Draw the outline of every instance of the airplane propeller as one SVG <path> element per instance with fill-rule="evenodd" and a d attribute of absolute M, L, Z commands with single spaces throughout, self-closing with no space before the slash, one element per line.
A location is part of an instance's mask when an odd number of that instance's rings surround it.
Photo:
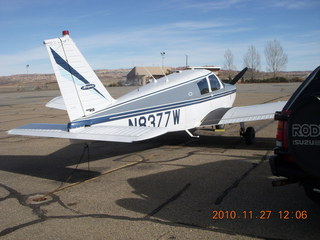
<path fill-rule="evenodd" d="M 238 79 L 239 81 L 248 69 L 248 67 L 245 67 L 242 71 L 237 74 L 233 79 L 229 81 L 229 84 L 233 85 L 237 83 Z"/>

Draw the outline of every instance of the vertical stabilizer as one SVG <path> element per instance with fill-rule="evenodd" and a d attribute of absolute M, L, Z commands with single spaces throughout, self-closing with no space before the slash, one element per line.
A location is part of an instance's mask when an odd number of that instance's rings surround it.
<path fill-rule="evenodd" d="M 63 37 L 44 41 L 48 51 L 50 58 L 59 86 L 63 98 L 66 106 L 70 121 L 72 121 L 81 117 L 86 116 L 101 110 L 111 105 L 114 100 L 105 88 L 70 37 L 68 31 L 63 31 Z"/>

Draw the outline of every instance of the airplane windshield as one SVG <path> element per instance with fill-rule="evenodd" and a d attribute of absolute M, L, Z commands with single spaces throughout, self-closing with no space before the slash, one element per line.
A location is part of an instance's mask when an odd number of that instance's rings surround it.
<path fill-rule="evenodd" d="M 211 91 L 219 90 L 221 88 L 220 83 L 216 76 L 215 75 L 211 75 L 207 78 L 209 78 L 210 85 L 211 87 Z"/>
<path fill-rule="evenodd" d="M 209 92 L 209 88 L 208 83 L 206 78 L 203 79 L 196 84 L 198 85 L 201 95 L 205 94 Z"/>

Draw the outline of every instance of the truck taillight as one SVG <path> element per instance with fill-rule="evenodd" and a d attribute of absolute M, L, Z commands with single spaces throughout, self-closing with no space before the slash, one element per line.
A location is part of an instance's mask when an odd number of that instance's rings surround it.
<path fill-rule="evenodd" d="M 283 111 L 275 113 L 275 120 L 278 120 L 278 125 L 276 139 L 276 146 L 282 148 L 287 148 L 288 144 L 287 143 L 287 123 L 289 116 L 290 112 L 286 110 L 283 110 Z"/>
<path fill-rule="evenodd" d="M 278 121 L 278 125 L 276 137 L 276 146 L 279 147 L 283 147 L 284 133 L 284 121 Z"/>
<path fill-rule="evenodd" d="M 287 161 L 293 162 L 294 161 L 292 157 L 288 152 L 288 140 L 287 136 L 288 132 L 288 121 L 291 111 L 284 110 L 281 112 L 276 112 L 275 116 L 275 120 L 278 120 L 278 125 L 276 137 L 276 146 L 278 150 L 278 152 L 281 152 L 282 154 L 282 158 Z"/>
<path fill-rule="evenodd" d="M 281 120 L 279 120 L 278 123 L 278 125 L 276 139 L 276 146 L 279 147 L 287 149 L 288 148 L 287 135 L 287 121 Z"/>

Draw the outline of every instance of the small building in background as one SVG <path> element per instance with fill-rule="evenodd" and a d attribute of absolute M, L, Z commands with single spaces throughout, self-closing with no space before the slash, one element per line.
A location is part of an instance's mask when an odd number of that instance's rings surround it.
<path fill-rule="evenodd" d="M 212 72 L 217 75 L 218 75 L 221 68 L 220 67 L 212 66 L 204 66 L 202 67 L 188 67 L 187 69 L 195 70 L 198 69 L 203 69 L 208 70 Z"/>
<path fill-rule="evenodd" d="M 181 71 L 186 70 L 186 68 L 184 67 L 170 68 L 172 67 L 162 67 L 164 68 L 158 67 L 135 67 L 127 74 L 126 81 L 126 85 L 144 85 L 150 82 L 153 78 L 158 79 L 167 75 L 171 74 L 173 72 L 177 72 Z M 212 66 L 205 66 L 201 67 L 188 67 L 187 69 L 189 70 L 205 69 L 211 71 L 217 75 L 218 75 L 219 71 L 220 71 L 220 67 Z"/>
<path fill-rule="evenodd" d="M 167 75 L 171 73 L 173 68 L 169 67 L 162 67 L 164 68 L 158 67 L 134 67 L 127 75 L 126 85 L 144 85 L 151 81 L 153 78 L 157 79 L 162 77 L 166 74 Z"/>

